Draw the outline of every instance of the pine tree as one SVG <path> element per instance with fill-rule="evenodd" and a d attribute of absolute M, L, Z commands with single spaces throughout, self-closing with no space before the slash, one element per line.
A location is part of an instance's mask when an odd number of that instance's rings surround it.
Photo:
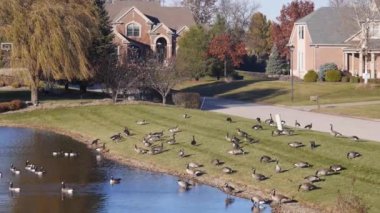
<path fill-rule="evenodd" d="M 287 73 L 285 61 L 281 58 L 277 48 L 275 45 L 272 49 L 271 53 L 267 62 L 266 73 L 269 74 L 273 75 L 274 74 L 280 75 L 281 74 L 285 74 Z"/>

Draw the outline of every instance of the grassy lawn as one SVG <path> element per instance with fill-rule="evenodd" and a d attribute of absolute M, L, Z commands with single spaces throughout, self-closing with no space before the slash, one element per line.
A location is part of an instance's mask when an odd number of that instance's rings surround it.
<path fill-rule="evenodd" d="M 323 108 L 317 111 L 319 112 L 323 112 L 324 113 L 340 115 L 349 116 L 361 117 L 365 118 L 380 119 L 380 105 L 378 104 L 373 104 L 369 105 L 357 106 L 347 107 L 343 107 Z"/>
<path fill-rule="evenodd" d="M 83 134 L 94 138 L 100 138 L 110 149 L 111 154 L 126 158 L 131 158 L 157 165 L 169 171 L 179 171 L 185 173 L 185 164 L 189 162 L 197 162 L 205 165 L 201 169 L 208 172 L 202 178 L 218 179 L 222 182 L 229 181 L 268 192 L 273 188 L 301 202 L 324 207 L 332 206 L 336 199 L 338 190 L 344 194 L 350 192 L 353 187 L 352 183 L 355 179 L 354 192 L 363 199 L 371 207 L 370 212 L 380 212 L 380 164 L 375 161 L 380 155 L 380 143 L 370 142 L 354 142 L 345 138 L 334 138 L 328 134 L 302 130 L 298 130 L 294 136 L 285 136 L 273 137 L 270 134 L 273 127 L 265 126 L 263 131 L 254 131 L 250 128 L 256 121 L 241 118 L 233 117 L 236 122 L 230 124 L 225 121 L 226 116 L 220 114 L 172 107 L 164 107 L 152 105 L 105 105 L 73 108 L 63 108 L 51 110 L 40 110 L 24 113 L 4 114 L 0 116 L 0 123 L 8 123 L 52 127 Z M 134 143 L 143 146 L 141 142 L 143 135 L 153 131 L 166 130 L 177 125 L 184 131 L 177 134 L 178 145 L 165 145 L 167 151 L 157 155 L 138 155 L 133 149 Z M 327 176 L 325 181 L 316 183 L 321 189 L 309 192 L 298 192 L 297 187 L 302 181 L 305 176 L 314 174 L 317 169 L 327 167 L 332 164 L 341 164 L 348 169 L 337 175 Z M 234 133 L 238 127 L 258 138 L 261 142 L 254 144 L 243 143 L 243 147 L 248 154 L 240 156 L 233 156 L 226 153 L 232 149 L 231 143 L 224 139 L 226 132 Z M 114 143 L 110 141 L 109 136 L 121 131 L 125 126 L 129 127 L 134 135 L 120 143 Z M 275 163 L 266 164 L 260 163 L 259 158 L 263 155 L 269 155 L 278 160 L 281 167 L 290 171 L 278 174 L 275 173 Z M 237 170 L 233 175 L 222 174 L 221 169 L 211 165 L 210 161 L 215 158 L 225 161 L 225 165 Z M 313 151 L 307 146 L 297 149 L 288 147 L 287 143 L 294 141 L 301 141 L 308 145 L 309 140 L 315 140 L 320 146 Z M 269 179 L 261 182 L 251 179 L 251 167 L 256 167 L 257 172 L 271 177 Z M 293 164 L 300 161 L 306 161 L 312 164 L 312 168 L 299 169 L 293 168 Z M 364 155 L 360 158 L 350 160 L 346 159 L 347 151 L 357 151 Z M 179 158 L 177 154 L 180 148 L 184 148 L 186 153 L 191 154 L 189 158 Z M 144 126 L 137 125 L 134 121 L 145 119 L 150 123 Z M 193 134 L 200 145 L 191 147 L 190 141 Z M 182 114 L 186 112 L 192 116 L 188 119 L 183 119 Z M 169 135 L 167 130 L 164 135 Z"/>
<path fill-rule="evenodd" d="M 370 87 L 366 88 L 358 84 L 342 83 L 329 83 L 325 82 L 321 83 L 313 83 L 295 82 L 294 89 L 294 100 L 293 104 L 290 100 L 291 89 L 290 82 L 278 81 L 246 80 L 227 83 L 220 81 L 215 81 L 209 80 L 196 82 L 194 81 L 189 81 L 177 86 L 177 89 L 189 92 L 198 92 L 204 96 L 210 96 L 234 99 L 252 102 L 259 102 L 269 104 L 294 105 L 309 105 L 316 104 L 309 100 L 311 96 L 319 95 L 320 99 L 320 103 L 324 104 L 365 101 L 380 100 L 380 85 Z"/>

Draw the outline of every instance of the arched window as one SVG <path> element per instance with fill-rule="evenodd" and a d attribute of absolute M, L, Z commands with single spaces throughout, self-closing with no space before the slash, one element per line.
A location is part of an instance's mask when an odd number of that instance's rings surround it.
<path fill-rule="evenodd" d="M 140 35 L 140 27 L 139 25 L 135 23 L 130 23 L 132 24 L 128 24 L 126 28 L 127 34 L 126 32 L 127 36 L 139 37 Z"/>

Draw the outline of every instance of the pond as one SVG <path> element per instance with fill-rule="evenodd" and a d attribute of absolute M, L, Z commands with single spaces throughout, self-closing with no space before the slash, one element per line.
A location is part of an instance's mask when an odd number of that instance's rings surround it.
<path fill-rule="evenodd" d="M 250 212 L 252 204 L 249 200 L 234 197 L 234 202 L 230 205 L 226 206 L 225 200 L 228 195 L 215 188 L 204 185 L 198 185 L 186 191 L 180 190 L 177 184 L 177 178 L 173 176 L 149 172 L 133 168 L 105 159 L 101 159 L 83 144 L 75 141 L 68 137 L 48 132 L 30 129 L 16 128 L 0 128 L 0 171 L 2 175 L 0 182 L 0 212 L 120 212 L 143 212 L 168 213 L 173 212 L 190 213 L 197 212 L 208 213 L 231 212 Z M 25 169 L 25 164 L 27 160 L 37 165 L 45 167 L 46 173 L 41 177 Z M 79 153 L 78 157 L 73 158 L 59 157 L 53 157 L 51 152 L 60 150 L 67 151 L 72 150 Z M 67 187 L 74 188 L 73 196 L 62 196 L 60 182 L 65 180 Z M 21 187 L 21 193 L 10 193 L 8 187 L 11 180 L 15 187 Z M 109 181 L 111 176 L 122 178 L 121 184 L 110 185 Z M 11 163 L 22 172 L 18 175 L 14 175 L 10 170 Z M 270 212 L 270 207 L 265 207 L 262 212 Z"/>

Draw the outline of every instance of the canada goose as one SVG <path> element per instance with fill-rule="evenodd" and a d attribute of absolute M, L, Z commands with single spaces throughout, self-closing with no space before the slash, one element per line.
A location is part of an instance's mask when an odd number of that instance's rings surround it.
<path fill-rule="evenodd" d="M 189 168 L 197 168 L 201 167 L 201 165 L 193 162 L 189 162 L 191 163 L 188 163 Z"/>
<path fill-rule="evenodd" d="M 276 203 L 281 203 L 279 204 L 284 203 L 290 202 L 293 200 L 283 195 L 279 194 L 277 194 L 275 189 L 273 189 L 270 194 L 271 196 L 272 201 Z"/>
<path fill-rule="evenodd" d="M 234 136 L 231 138 L 231 142 L 236 143 L 240 143 L 240 139 Z"/>
<path fill-rule="evenodd" d="M 204 174 L 204 172 L 199 170 L 194 170 L 190 168 L 188 164 L 187 163 L 186 169 L 186 173 L 190 174 L 191 175 L 199 176 L 203 174 Z"/>
<path fill-rule="evenodd" d="M 224 163 L 218 159 L 213 159 L 211 162 L 213 165 L 218 166 Z"/>
<path fill-rule="evenodd" d="M 79 154 L 80 153 L 74 152 L 71 151 L 69 154 L 69 157 L 77 157 Z"/>
<path fill-rule="evenodd" d="M 67 188 L 65 183 L 62 181 L 61 184 L 61 193 L 69 195 L 72 195 L 74 191 L 72 188 Z"/>
<path fill-rule="evenodd" d="M 36 167 L 34 171 L 35 174 L 39 176 L 43 176 L 46 172 L 43 167 Z"/>
<path fill-rule="evenodd" d="M 153 146 L 152 145 L 151 150 L 153 153 L 153 154 L 157 154 L 161 153 L 164 149 L 163 143 L 161 141 L 161 144 L 159 146 L 155 145 L 157 146 Z"/>
<path fill-rule="evenodd" d="M 355 141 L 359 141 L 359 137 L 357 136 L 352 136 L 351 139 Z"/>
<path fill-rule="evenodd" d="M 263 126 L 259 124 L 257 124 L 253 126 L 252 125 L 252 129 L 257 130 L 263 130 Z"/>
<path fill-rule="evenodd" d="M 58 157 L 63 155 L 63 151 L 61 150 L 59 151 L 53 151 L 52 154 L 53 157 Z"/>
<path fill-rule="evenodd" d="M 247 133 L 243 131 L 239 128 L 235 129 L 237 130 L 237 134 L 242 137 L 244 137 L 248 136 L 248 133 Z"/>
<path fill-rule="evenodd" d="M 269 163 L 273 161 L 271 157 L 264 155 L 260 157 L 260 163 L 264 162 L 265 163 Z"/>
<path fill-rule="evenodd" d="M 261 123 L 261 118 L 259 117 L 257 117 L 256 120 L 258 123 Z"/>
<path fill-rule="evenodd" d="M 315 175 L 319 177 L 320 176 L 327 176 L 333 174 L 334 172 L 333 170 L 329 168 L 329 169 L 322 168 L 322 169 L 317 170 L 315 173 Z"/>
<path fill-rule="evenodd" d="M 306 182 L 301 184 L 298 186 L 298 190 L 299 192 L 301 188 L 303 191 L 309 191 L 313 190 L 317 188 L 316 186 L 309 182 Z"/>
<path fill-rule="evenodd" d="M 10 182 L 9 185 L 9 191 L 12 192 L 18 193 L 22 190 L 19 188 L 17 188 L 13 186 L 13 182 Z"/>
<path fill-rule="evenodd" d="M 276 173 L 281 173 L 282 171 L 282 170 L 278 163 L 280 162 L 277 160 L 276 163 L 275 169 Z"/>
<path fill-rule="evenodd" d="M 281 124 L 284 125 L 286 124 L 286 121 L 282 120 L 281 119 Z"/>
<path fill-rule="evenodd" d="M 32 166 L 35 166 L 28 160 L 26 160 L 25 164 L 25 168 L 26 170 L 30 170 Z"/>
<path fill-rule="evenodd" d="M 346 159 L 351 159 L 356 158 L 361 156 L 361 154 L 360 153 L 355 151 L 350 151 L 352 152 L 348 152 L 346 156 L 348 158 Z"/>
<path fill-rule="evenodd" d="M 235 199 L 231 197 L 227 196 L 227 199 L 226 197 L 224 201 L 225 203 L 225 207 L 226 209 L 231 205 L 234 203 Z"/>
<path fill-rule="evenodd" d="M 316 148 L 317 146 L 315 142 L 316 141 L 310 141 L 309 144 L 310 142 L 310 147 L 312 150 Z"/>
<path fill-rule="evenodd" d="M 132 135 L 131 134 L 131 133 L 129 129 L 127 128 L 129 127 L 125 127 L 123 133 L 124 131 L 124 133 L 127 137 Z"/>
<path fill-rule="evenodd" d="M 144 154 L 148 152 L 148 150 L 138 147 L 135 143 L 134 148 L 135 152 L 137 152 L 139 154 Z"/>
<path fill-rule="evenodd" d="M 101 139 L 96 139 L 92 141 L 91 144 L 92 145 L 98 145 L 98 143 L 100 140 Z"/>
<path fill-rule="evenodd" d="M 345 168 L 341 165 L 337 164 L 334 164 L 330 166 L 330 169 L 334 171 L 335 172 L 337 172 L 342 170 Z"/>
<path fill-rule="evenodd" d="M 299 128 L 300 126 L 301 128 L 301 125 L 296 119 L 295 122 L 295 127 Z"/>
<path fill-rule="evenodd" d="M 310 175 L 304 178 L 305 181 L 313 183 L 314 182 L 318 182 L 322 180 L 317 176 L 315 175 Z"/>
<path fill-rule="evenodd" d="M 228 132 L 227 131 L 225 138 L 228 142 L 231 142 L 232 140 L 232 138 L 230 137 Z"/>
<path fill-rule="evenodd" d="M 250 198 L 252 199 L 250 199 L 253 204 L 257 204 L 261 205 L 266 203 L 268 201 L 262 197 L 258 195 L 255 195 Z"/>
<path fill-rule="evenodd" d="M 13 164 L 11 164 L 10 170 L 13 174 L 18 175 L 20 174 L 20 169 L 19 171 L 16 167 L 15 168 Z"/>
<path fill-rule="evenodd" d="M 277 136 L 281 135 L 282 131 L 280 130 L 276 130 L 278 129 L 274 130 L 271 132 L 271 136 L 274 137 L 272 136 Z"/>
<path fill-rule="evenodd" d="M 184 189 L 188 189 L 191 185 L 189 182 L 184 180 L 178 179 L 177 182 L 180 187 Z"/>
<path fill-rule="evenodd" d="M 297 148 L 302 147 L 305 145 L 301 142 L 299 142 L 295 141 L 295 142 L 288 143 L 289 146 L 293 148 Z"/>
<path fill-rule="evenodd" d="M 158 137 L 162 137 L 164 135 L 164 131 L 163 130 L 158 132 L 149 133 L 149 135 Z"/>
<path fill-rule="evenodd" d="M 294 134 L 294 131 L 289 129 L 285 129 L 281 131 L 281 134 L 285 135 L 289 135 L 289 136 Z"/>
<path fill-rule="evenodd" d="M 256 169 L 254 168 L 252 168 L 252 177 L 257 180 L 260 181 L 267 179 L 267 177 L 261 174 L 257 173 L 256 174 Z"/>
<path fill-rule="evenodd" d="M 140 120 L 135 122 L 137 123 L 135 124 L 140 125 L 145 125 L 149 123 L 145 120 Z"/>
<path fill-rule="evenodd" d="M 121 133 L 117 133 L 117 134 L 111 136 L 110 139 L 114 141 L 118 141 L 122 139 Z"/>
<path fill-rule="evenodd" d="M 260 142 L 259 141 L 259 139 L 256 139 L 252 137 L 248 136 L 249 137 L 244 137 L 244 140 L 247 142 L 251 144 L 256 143 Z"/>
<path fill-rule="evenodd" d="M 232 155 L 239 155 L 243 154 L 243 155 L 247 153 L 241 148 L 240 148 L 238 149 L 229 150 L 228 153 Z"/>
<path fill-rule="evenodd" d="M 304 127 L 304 128 L 309 130 L 312 129 L 312 123 L 309 124 Z"/>
<path fill-rule="evenodd" d="M 272 116 L 272 114 L 270 114 L 270 118 L 265 120 L 264 123 L 269 124 L 274 123 Z"/>
<path fill-rule="evenodd" d="M 224 191 L 228 194 L 235 194 L 235 188 L 227 183 L 225 183 L 223 187 L 223 191 Z"/>
<path fill-rule="evenodd" d="M 111 185 L 118 184 L 121 182 L 121 178 L 115 178 L 112 176 L 111 175 L 110 182 Z"/>
<path fill-rule="evenodd" d="M 191 145 L 195 146 L 197 143 L 196 139 L 195 141 L 195 136 L 194 135 L 192 136 Z"/>
<path fill-rule="evenodd" d="M 148 140 L 144 138 L 143 141 L 142 141 L 144 146 L 147 147 L 151 147 L 152 145 L 152 143 L 148 141 Z"/>
<path fill-rule="evenodd" d="M 95 150 L 95 151 L 100 152 L 104 152 L 106 150 L 106 146 L 104 142 L 103 145 L 101 147 L 97 147 Z"/>
<path fill-rule="evenodd" d="M 186 113 L 181 116 L 185 119 L 187 119 L 191 117 L 191 116 Z"/>
<path fill-rule="evenodd" d="M 223 173 L 229 174 L 233 173 L 233 170 L 229 167 L 223 167 L 222 170 Z"/>
<path fill-rule="evenodd" d="M 185 156 L 185 153 L 183 149 L 180 149 L 178 153 L 178 156 L 182 158 Z"/>
<path fill-rule="evenodd" d="M 239 144 L 235 142 L 232 142 L 232 145 L 234 149 L 240 149 L 241 148 Z"/>
<path fill-rule="evenodd" d="M 307 168 L 311 166 L 308 162 L 306 162 L 300 161 L 302 162 L 298 162 L 294 164 L 295 167 L 300 168 Z"/>
<path fill-rule="evenodd" d="M 177 126 L 170 128 L 167 130 L 171 133 L 175 133 L 180 132 L 180 130 L 178 126 L 177 124 Z"/>
<path fill-rule="evenodd" d="M 227 122 L 232 123 L 232 118 L 231 117 L 227 117 L 226 120 Z"/>
<path fill-rule="evenodd" d="M 341 137 L 342 135 L 342 134 L 338 132 L 333 129 L 333 125 L 331 123 L 330 125 L 330 133 L 335 137 Z"/>
<path fill-rule="evenodd" d="M 171 139 L 167 140 L 167 143 L 170 145 L 172 145 L 176 143 L 175 134 L 173 134 Z"/>

